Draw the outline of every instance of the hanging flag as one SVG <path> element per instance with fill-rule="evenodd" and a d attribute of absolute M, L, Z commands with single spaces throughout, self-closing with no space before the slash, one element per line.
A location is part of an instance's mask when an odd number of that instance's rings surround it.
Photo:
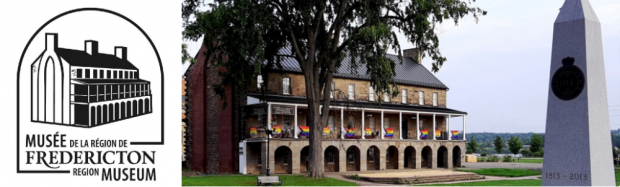
<path fill-rule="evenodd" d="M 420 130 L 421 134 L 420 138 L 425 139 L 429 138 L 428 137 L 428 130 Z"/>
<path fill-rule="evenodd" d="M 256 136 L 257 134 L 257 127 L 251 127 L 250 130 L 250 136 Z"/>
<path fill-rule="evenodd" d="M 440 130 L 436 130 L 435 133 L 435 137 L 441 137 L 441 131 Z"/>
<path fill-rule="evenodd" d="M 372 129 L 370 128 L 365 128 L 365 134 L 364 132 L 365 136 L 372 136 Z"/>
<path fill-rule="evenodd" d="M 452 135 L 451 139 L 458 139 L 459 135 L 458 137 L 459 131 L 452 131 Z"/>
<path fill-rule="evenodd" d="M 350 138 L 355 136 L 355 128 L 345 128 L 348 130 L 346 131 L 347 133 L 345 136 Z"/>
<path fill-rule="evenodd" d="M 330 133 L 330 127 L 324 127 L 323 131 L 323 135 L 329 135 Z"/>
<path fill-rule="evenodd" d="M 387 128 L 385 129 L 386 133 L 385 137 L 387 137 L 392 138 L 394 134 L 394 129 L 392 128 Z"/>
<path fill-rule="evenodd" d="M 274 127 L 273 126 L 272 133 L 274 135 L 280 135 L 282 132 L 281 126 L 279 125 Z"/>
<path fill-rule="evenodd" d="M 309 136 L 310 133 L 309 126 L 299 126 L 301 130 L 301 131 L 300 135 L 303 136 Z"/>

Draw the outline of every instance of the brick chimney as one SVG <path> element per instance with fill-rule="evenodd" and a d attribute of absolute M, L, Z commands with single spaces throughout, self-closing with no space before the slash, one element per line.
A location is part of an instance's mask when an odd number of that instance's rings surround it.
<path fill-rule="evenodd" d="M 93 40 L 86 40 L 85 43 L 85 52 L 91 55 L 99 54 L 98 53 L 98 42 Z"/>
<path fill-rule="evenodd" d="M 421 54 L 419 48 L 410 48 L 412 49 L 407 49 L 403 50 L 403 57 L 408 57 L 413 59 L 419 64 L 421 64 L 422 59 Z"/>
<path fill-rule="evenodd" d="M 58 45 L 57 43 L 58 40 L 57 33 L 46 33 L 45 37 L 46 45 L 46 49 L 54 50 L 56 49 Z"/>
<path fill-rule="evenodd" d="M 115 46 L 115 56 L 120 59 L 125 60 L 127 60 L 127 48 L 125 47 L 119 46 Z"/>

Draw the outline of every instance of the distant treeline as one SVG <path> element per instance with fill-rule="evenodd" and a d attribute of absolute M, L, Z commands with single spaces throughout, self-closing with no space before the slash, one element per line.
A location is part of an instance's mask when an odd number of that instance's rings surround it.
<path fill-rule="evenodd" d="M 524 145 L 530 145 L 532 136 L 536 134 L 540 135 L 544 141 L 545 137 L 545 133 L 532 133 L 534 132 L 526 133 L 499 133 L 484 132 L 480 133 L 466 133 L 468 143 L 473 137 L 477 141 L 479 149 L 477 153 L 481 153 L 485 152 L 491 154 L 496 153 L 492 146 L 494 141 L 497 136 L 499 136 L 503 139 L 506 144 L 510 138 L 514 136 L 519 137 L 523 144 Z M 611 130 L 612 144 L 613 146 L 620 147 L 620 129 L 616 130 Z M 506 148 L 501 152 L 507 154 L 511 152 Z M 544 149 L 544 142 L 542 146 Z"/>

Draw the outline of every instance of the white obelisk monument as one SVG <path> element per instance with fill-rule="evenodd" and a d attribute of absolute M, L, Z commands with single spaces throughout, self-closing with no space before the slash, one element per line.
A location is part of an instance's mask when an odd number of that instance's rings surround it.
<path fill-rule="evenodd" d="M 555 22 L 554 27 L 547 114 L 544 149 L 544 156 L 542 182 L 543 186 L 567 185 L 572 186 L 586 185 L 591 186 L 615 186 L 610 130 L 602 39 L 600 23 L 588 0 L 566 0 Z"/>

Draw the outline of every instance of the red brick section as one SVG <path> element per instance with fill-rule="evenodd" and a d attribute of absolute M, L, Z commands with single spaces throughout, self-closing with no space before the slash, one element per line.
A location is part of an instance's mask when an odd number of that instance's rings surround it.
<path fill-rule="evenodd" d="M 188 111 L 189 115 L 188 126 L 188 153 L 187 164 L 188 168 L 192 170 L 209 174 L 232 173 L 237 172 L 236 161 L 238 156 L 236 151 L 238 146 L 236 142 L 235 129 L 233 126 L 233 117 L 232 89 L 230 86 L 225 89 L 226 98 L 228 103 L 226 109 L 222 110 L 223 103 L 218 95 L 213 90 L 211 85 L 219 83 L 220 79 L 218 75 L 218 71 L 226 71 L 220 68 L 204 67 L 205 57 L 202 53 L 206 50 L 203 46 L 197 56 L 197 63 L 192 66 L 189 71 L 189 76 Z"/>

